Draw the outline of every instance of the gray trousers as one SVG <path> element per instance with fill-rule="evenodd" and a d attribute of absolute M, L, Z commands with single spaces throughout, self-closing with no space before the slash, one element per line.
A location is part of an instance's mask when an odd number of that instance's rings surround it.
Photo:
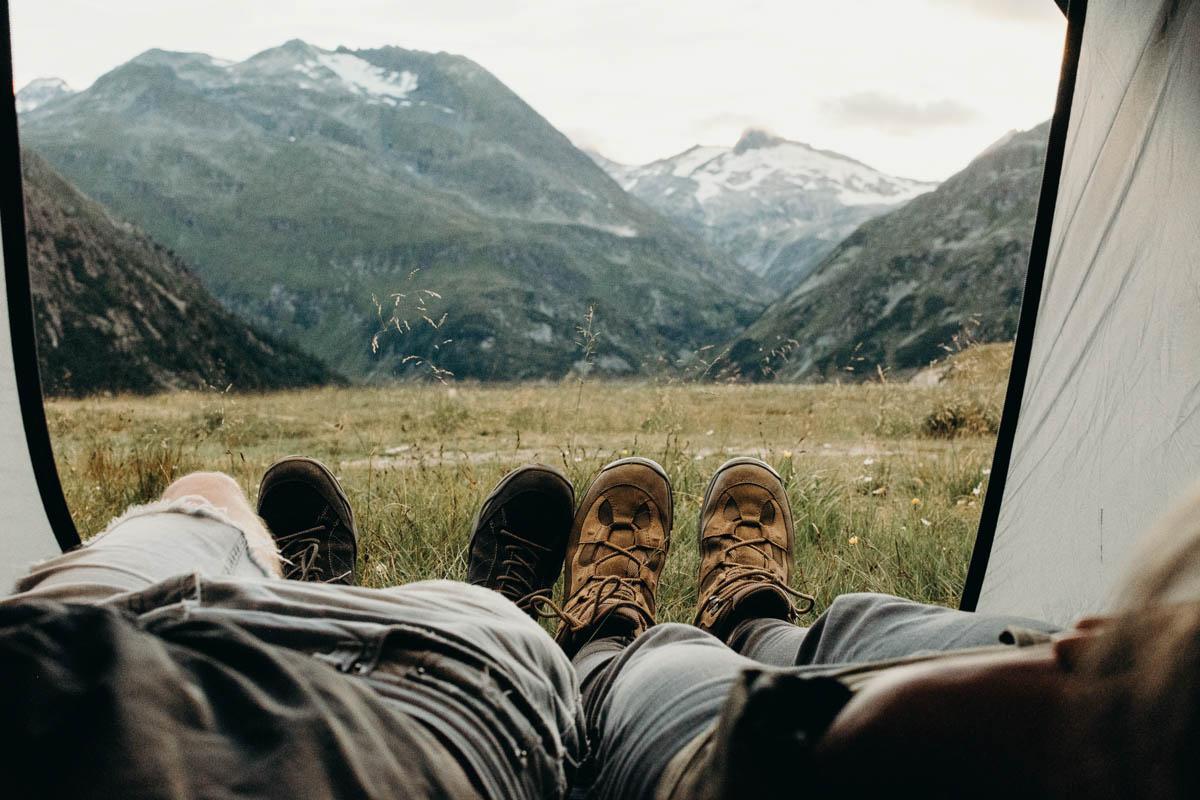
<path fill-rule="evenodd" d="M 918 654 L 1000 644 L 1002 635 L 1010 626 L 1052 633 L 1054 627 L 1033 620 L 968 613 L 877 594 L 851 594 L 839 596 L 809 629 L 774 619 L 750 619 L 733 630 L 728 645 L 693 626 L 678 624 L 657 625 L 633 641 L 610 637 L 586 644 L 575 656 L 593 752 L 593 769 L 587 791 L 591 798 L 651 799 L 659 779 L 671 758 L 716 721 L 731 687 L 744 669 L 763 665 L 816 670 L 835 666 L 896 659 Z"/>
<path fill-rule="evenodd" d="M 553 798 L 568 794 L 574 765 L 585 760 L 584 720 L 575 674 L 565 654 L 542 629 L 511 602 L 483 587 L 448 581 L 424 581 L 384 590 L 273 579 L 255 559 L 239 526 L 198 497 L 134 508 L 81 548 L 34 566 L 0 608 L 0 716 L 22 736 L 18 747 L 0 747 L 0 773 L 10 776 L 3 797 L 260 797 Z M 72 753 L 67 770 L 44 762 Z"/>
<path fill-rule="evenodd" d="M 45 709 L 90 680 L 112 716 L 91 714 L 88 749 L 108 748 L 92 776 L 77 762 L 70 796 L 138 794 L 137 788 L 178 786 L 177 797 L 250 791 L 255 796 L 294 797 L 297 790 L 328 796 L 559 797 L 567 793 L 575 764 L 585 760 L 591 795 L 604 798 L 649 798 L 670 759 L 718 718 L 732 683 L 748 667 L 829 667 L 995 643 L 1009 625 L 1050 630 L 1032 621 L 968 614 L 879 595 L 842 595 L 808 630 L 779 620 L 752 619 L 735 628 L 728 645 L 689 625 L 657 625 L 635 640 L 604 638 L 582 647 L 571 665 L 553 641 L 513 605 L 483 588 L 438 580 L 383 591 L 272 580 L 254 560 L 243 535 L 221 512 L 202 503 L 178 501 L 133 510 L 82 549 L 36 566 L 0 606 L 0 675 L 10 687 L 21 663 L 29 662 L 28 702 L 13 696 L 11 712 L 45 720 Z M 83 663 L 72 681 L 43 681 L 37 675 L 71 675 L 69 656 L 96 647 L 113 651 L 106 675 Z M 139 720 L 142 713 L 199 703 L 215 712 L 200 722 L 187 712 Z M 153 753 L 177 753 L 181 759 L 175 771 L 146 758 Z M 120 614 L 89 616 L 79 607 L 39 603 L 96 604 Z M 52 752 L 56 743 L 34 743 L 30 753 Z M 142 783 L 120 783 L 136 770 Z M 40 787 L 29 796 L 63 794 Z M 238 727 L 252 721 L 252 736 Z"/>

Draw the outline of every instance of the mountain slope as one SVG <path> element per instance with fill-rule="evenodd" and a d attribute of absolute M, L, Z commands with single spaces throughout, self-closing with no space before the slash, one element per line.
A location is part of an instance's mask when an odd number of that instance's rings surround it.
<path fill-rule="evenodd" d="M 562 375 L 581 357 L 575 330 L 593 306 L 600 339 L 597 367 L 610 372 L 637 372 L 665 352 L 669 362 L 732 335 L 762 309 L 766 295 L 755 280 L 628 195 L 585 155 L 490 73 L 463 57 L 397 49 L 326 51 L 296 40 L 232 65 L 202 55 L 150 51 L 100 78 L 90 89 L 22 115 L 22 137 L 81 187 L 186 257 L 218 298 L 357 377 L 425 370 L 431 362 L 460 376 L 515 378 Z"/>
<path fill-rule="evenodd" d="M 804 283 L 774 304 L 732 344 L 729 356 L 736 370 L 750 378 L 806 379 L 874 373 L 876 365 L 903 370 L 922 366 L 945 352 L 941 348 L 966 327 L 981 341 L 1002 341 L 1015 334 L 1046 149 L 1048 122 L 1031 130 L 1006 136 L 935 190 L 884 216 L 867 222 L 836 248 Z"/>
<path fill-rule="evenodd" d="M 256 331 L 221 308 L 176 258 L 131 225 L 114 220 L 103 207 L 80 194 L 37 155 L 27 150 L 21 155 L 28 228 L 27 242 L 43 390 L 49 394 L 86 394 L 102 391 L 146 392 L 170 389 L 232 386 L 239 390 L 274 389 L 322 383 L 337 379 L 324 366 L 292 347 Z"/>
<path fill-rule="evenodd" d="M 774 288 L 783 292 L 800 283 L 825 256 L 860 224 L 934 188 L 935 184 L 892 177 L 845 156 L 749 129 L 733 147 L 696 146 L 673 157 L 642 166 L 621 165 L 594 154 L 593 158 L 630 193 L 726 252 L 734 254 L 741 265 L 763 277 Z"/>

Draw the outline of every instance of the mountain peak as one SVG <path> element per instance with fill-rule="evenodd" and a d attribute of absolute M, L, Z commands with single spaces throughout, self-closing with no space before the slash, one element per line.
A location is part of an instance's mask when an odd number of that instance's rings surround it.
<path fill-rule="evenodd" d="M 733 150 L 737 155 L 749 150 L 773 147 L 781 144 L 788 143 L 788 140 L 773 134 L 763 129 L 755 128 L 745 130 L 735 145 Z"/>
<path fill-rule="evenodd" d="M 64 91 L 72 91 L 66 81 L 57 77 L 39 77 L 29 82 L 21 91 L 33 89 L 50 89 Z"/>
<path fill-rule="evenodd" d="M 294 38 L 273 49 L 278 52 L 289 53 L 301 56 L 315 55 L 320 49 L 298 38 Z M 340 50 L 345 48 L 338 48 Z"/>
<path fill-rule="evenodd" d="M 19 113 L 31 111 L 49 102 L 76 93 L 63 79 L 56 77 L 40 77 L 30 82 L 16 94 L 16 106 Z"/>

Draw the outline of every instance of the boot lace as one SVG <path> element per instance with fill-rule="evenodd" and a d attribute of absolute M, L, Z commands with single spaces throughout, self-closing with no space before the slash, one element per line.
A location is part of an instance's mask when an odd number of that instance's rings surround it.
<path fill-rule="evenodd" d="M 501 526 L 498 533 L 505 543 L 501 551 L 501 574 L 497 577 L 495 589 L 522 608 L 535 608 L 536 601 L 540 598 L 549 600 L 550 587 L 537 587 L 536 566 L 541 557 L 550 551 L 548 547 L 529 540 Z"/>
<path fill-rule="evenodd" d="M 571 633 L 576 633 L 594 624 L 602 613 L 607 615 L 619 608 L 630 608 L 650 622 L 654 618 L 646 600 L 653 596 L 649 581 L 645 576 L 646 561 L 639 558 L 635 550 L 646 552 L 646 560 L 657 554 L 666 554 L 662 548 L 643 548 L 636 545 L 626 548 L 601 537 L 593 543 L 598 547 L 605 547 L 612 551 L 595 562 L 595 568 L 614 558 L 624 557 L 637 565 L 639 573 L 638 577 L 615 575 L 592 575 L 571 599 L 578 597 L 589 598 L 572 613 L 557 605 L 548 597 L 539 598 L 534 607 L 539 617 L 560 619 Z"/>
<path fill-rule="evenodd" d="M 320 563 L 321 546 L 323 542 L 328 542 L 334 531 L 334 524 L 325 521 L 313 527 L 278 537 L 277 542 L 280 552 L 280 561 L 288 567 L 284 572 L 284 579 L 314 582 L 334 582 L 347 576 L 349 571 L 327 578 Z"/>
<path fill-rule="evenodd" d="M 731 559 L 733 552 L 740 548 L 748 548 L 762 557 L 766 563 L 771 563 L 771 554 L 762 546 L 769 546 L 773 543 L 765 535 L 751 539 L 739 540 L 725 548 L 720 562 L 716 565 L 716 569 L 723 570 L 721 579 L 713 589 L 709 600 L 706 604 L 710 611 L 715 611 L 723 604 L 725 592 L 738 583 L 748 580 L 769 583 L 802 604 L 791 603 L 789 617 L 793 620 L 800 615 L 811 611 L 815 605 L 815 597 L 791 588 L 775 570 L 764 567 L 748 565 Z"/>

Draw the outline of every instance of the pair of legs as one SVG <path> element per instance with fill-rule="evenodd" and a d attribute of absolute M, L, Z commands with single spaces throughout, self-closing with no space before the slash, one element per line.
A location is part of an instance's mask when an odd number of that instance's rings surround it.
<path fill-rule="evenodd" d="M 843 673 L 860 665 L 904 659 L 919 653 L 997 646 L 1013 627 L 1047 633 L 1053 629 L 1030 620 L 980 616 L 879 595 L 860 594 L 840 596 L 809 629 L 796 625 L 797 603 L 812 600 L 790 587 L 794 530 L 790 506 L 781 478 L 766 463 L 750 458 L 732 459 L 717 470 L 704 496 L 699 523 L 698 605 L 693 625 L 655 624 L 655 593 L 671 542 L 673 507 L 670 481 L 659 464 L 637 458 L 617 460 L 600 471 L 576 505 L 568 483 L 546 467 L 525 468 L 507 477 L 483 508 L 472 548 L 472 564 L 493 564 L 473 576 L 485 585 L 501 573 L 500 588 L 532 614 L 549 614 L 560 618 L 556 640 L 572 658 L 578 676 L 593 753 L 583 777 L 591 796 L 602 798 L 692 797 L 701 767 L 687 760 L 723 718 L 726 725 L 768 726 L 777 741 L 802 733 L 818 737 L 849 696 L 843 684 L 808 683 L 785 691 L 786 707 L 768 709 L 767 718 L 751 722 L 753 698 L 737 697 L 739 684 L 764 671 L 783 670 L 792 678 Z M 549 596 L 562 561 L 567 574 L 561 606 Z M 739 765 L 708 764 L 711 773 L 736 774 Z M 503 554 L 488 562 L 485 551 Z M 727 750 L 708 759 L 731 757 Z"/>
<path fill-rule="evenodd" d="M 20 739 L 0 749 L 0 770 L 14 777 L 13 796 L 460 797 L 565 797 L 574 766 L 584 760 L 586 744 L 576 679 L 569 660 L 535 622 L 491 590 L 449 581 L 427 581 L 380 590 L 353 587 L 356 534 L 352 510 L 334 476 L 316 461 L 292 457 L 267 470 L 254 509 L 234 481 L 222 475 L 198 474 L 179 479 L 156 503 L 131 509 L 82 547 L 34 567 L 0 609 L 0 710 Z"/>
<path fill-rule="evenodd" d="M 481 509 L 470 548 L 469 579 L 514 601 L 496 603 L 492 592 L 447 582 L 425 582 L 387 591 L 304 582 L 353 582 L 354 516 L 332 475 L 317 463 L 293 458 L 267 472 L 256 514 L 232 480 L 215 474 L 190 475 L 168 488 L 162 503 L 132 512 L 86 547 L 37 567 L 6 606 L 43 599 L 103 604 L 138 613 L 138 626 L 161 638 L 178 635 L 163 619 L 220 624 L 248 633 L 272 653 L 287 649 L 320 666 L 311 681 L 343 681 L 371 690 L 346 716 L 352 728 L 374 732 L 351 747 L 327 751 L 289 731 L 271 729 L 273 706 L 256 710 L 280 755 L 313 750 L 319 760 L 341 763 L 352 749 L 357 769 L 309 792 L 439 794 L 509 797 L 561 796 L 572 782 L 599 797 L 648 797 L 680 790 L 671 772 L 721 719 L 736 724 L 746 706 L 729 703 L 750 676 L 772 667 L 810 670 L 994 642 L 1010 621 L 984 618 L 878 596 L 840 597 L 809 630 L 793 625 L 794 600 L 801 596 L 789 587 L 793 533 L 789 506 L 778 477 L 763 463 L 740 458 L 721 467 L 706 494 L 700 525 L 700 602 L 694 625 L 655 625 L 654 593 L 670 544 L 673 511 L 669 481 L 659 466 L 636 458 L 616 462 L 599 473 L 576 508 L 570 483 L 548 467 L 526 467 L 505 478 Z M 821 692 L 795 700 L 779 718 L 790 731 L 827 724 L 831 703 Z M 520 610 L 560 617 L 556 645 Z M 210 705 L 222 702 L 206 680 L 179 687 L 180 696 L 209 693 Z M 184 747 L 201 765 L 214 737 L 209 729 L 195 747 Z M 549 593 L 565 563 L 567 573 L 561 605 Z M 191 740 L 194 729 L 182 724 L 171 731 L 176 747 Z M 169 577 L 194 571 L 205 574 L 180 590 Z M 386 737 L 400 729 L 415 731 L 400 746 Z M 264 693 L 278 692 L 277 678 L 259 678 Z M 345 720 L 333 719 L 318 740 L 328 740 Z M 11 630 L 0 624 L 0 652 Z M 382 731 L 366 723 L 385 719 Z"/>

